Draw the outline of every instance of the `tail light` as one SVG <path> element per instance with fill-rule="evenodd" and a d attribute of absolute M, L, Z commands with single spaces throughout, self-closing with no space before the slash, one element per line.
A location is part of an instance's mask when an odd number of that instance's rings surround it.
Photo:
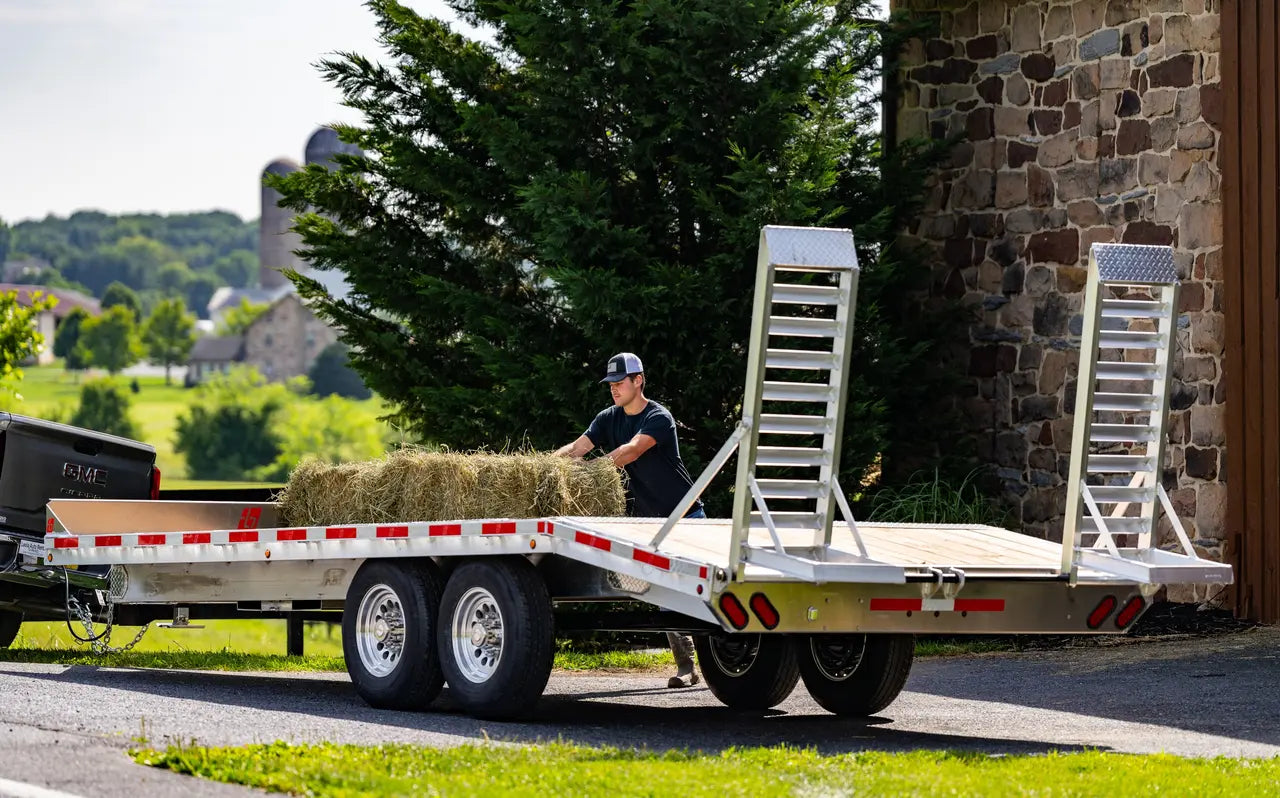
<path fill-rule="evenodd" d="M 1144 599 L 1139 595 L 1130 599 L 1116 616 L 1115 621 L 1117 629 L 1124 629 L 1132 623 L 1141 612 L 1145 605 Z"/>
<path fill-rule="evenodd" d="M 720 608 L 733 628 L 739 630 L 745 628 L 749 619 L 746 611 L 739 599 L 731 593 L 723 593 L 718 601 Z"/>
<path fill-rule="evenodd" d="M 763 593 L 757 592 L 752 595 L 749 600 L 749 606 L 765 628 L 771 630 L 776 628 L 780 620 L 778 612 Z"/>
<path fill-rule="evenodd" d="M 160 494 L 161 476 L 161 472 L 159 468 L 153 466 L 151 471 L 150 488 L 150 499 L 154 501 L 159 499 Z"/>
<path fill-rule="evenodd" d="M 1117 605 L 1117 598 L 1112 595 L 1108 595 L 1103 598 L 1089 615 L 1086 621 L 1088 628 L 1093 629 L 1098 629 L 1106 620 Z"/>

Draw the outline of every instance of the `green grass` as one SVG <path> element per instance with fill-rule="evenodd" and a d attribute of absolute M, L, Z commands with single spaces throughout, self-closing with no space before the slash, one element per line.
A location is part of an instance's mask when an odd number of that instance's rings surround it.
<path fill-rule="evenodd" d="M 991 756 L 948 752 L 868 753 L 829 755 L 789 747 L 733 749 L 720 753 L 652 752 L 555 744 L 521 747 L 481 744 L 444 749 L 398 744 L 365 747 L 333 744 L 297 745 L 278 743 L 230 748 L 172 746 L 164 751 L 134 751 L 138 762 L 219 781 L 293 794 L 315 796 L 466 795 L 681 796 L 718 798 L 811 795 L 1027 795 L 1044 796 L 1184 794 L 1192 790 L 1198 796 L 1273 794 L 1280 775 L 1280 760 L 1184 759 L 1166 755 L 1142 756 L 1092 752 L 1035 756 Z"/>
<path fill-rule="evenodd" d="M 246 671 L 345 672 L 345 665 L 341 656 L 307 655 L 303 657 L 293 657 L 276 654 L 251 654 L 229 651 L 133 651 L 122 653 L 94 654 L 86 647 L 77 650 L 63 649 L 11 649 L 0 652 L 0 661 L 12 662 L 138 669 L 190 670 L 241 672 Z M 122 635 L 112 643 L 121 644 L 128 642 L 132 635 Z"/>

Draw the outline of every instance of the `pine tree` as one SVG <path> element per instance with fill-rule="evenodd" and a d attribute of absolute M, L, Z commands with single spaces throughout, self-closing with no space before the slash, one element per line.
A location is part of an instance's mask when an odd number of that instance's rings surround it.
<path fill-rule="evenodd" d="M 889 432 L 911 429 L 893 418 L 921 410 L 898 400 L 919 387 L 903 375 L 934 356 L 935 343 L 907 338 L 925 328 L 904 300 L 925 271 L 917 264 L 893 263 L 888 246 L 919 195 L 915 174 L 883 155 L 875 123 L 878 100 L 869 88 L 883 43 L 877 28 L 858 20 L 867 3 L 832 0 L 577 0 L 573 2 L 449 0 L 462 20 L 492 32 L 493 44 L 471 40 L 440 20 L 423 18 L 392 0 L 371 0 L 388 59 L 348 53 L 322 63 L 323 72 L 365 120 L 337 130 L 369 155 L 340 157 L 336 172 L 317 166 L 270 181 L 296 211 L 309 262 L 344 272 L 354 292 L 335 301 L 314 280 L 291 274 L 301 293 L 336 324 L 368 386 L 397 406 L 400 425 L 453 447 L 500 446 L 513 441 L 551 448 L 577 436 L 609 396 L 597 383 L 610 354 L 636 351 L 646 361 L 648 394 L 669 406 L 679 422 L 684 455 L 694 468 L 718 448 L 740 414 L 758 235 L 763 224 L 854 226 L 866 270 L 858 311 L 859 338 L 844 460 L 849 485 L 890 445 Z"/>

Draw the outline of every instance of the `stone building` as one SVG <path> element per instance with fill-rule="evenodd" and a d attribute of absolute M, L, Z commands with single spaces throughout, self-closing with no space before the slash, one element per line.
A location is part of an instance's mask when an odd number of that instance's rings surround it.
<path fill-rule="evenodd" d="M 306 374 L 322 350 L 337 339 L 335 331 L 324 322 L 315 316 L 296 294 L 290 293 L 278 299 L 246 329 L 243 338 L 243 362 L 254 366 L 270 380 L 277 381 Z"/>
<path fill-rule="evenodd" d="M 1165 486 L 1196 548 L 1215 559 L 1229 559 L 1225 452 L 1227 417 L 1224 367 L 1223 98 L 1220 0 L 897 0 L 895 7 L 935 17 L 938 37 L 911 42 L 905 54 L 896 123 L 898 138 L 960 136 L 963 140 L 931 186 L 926 208 L 911 231 L 936 251 L 942 290 L 972 307 L 968 393 L 960 401 L 985 458 L 997 466 L 1004 493 L 1026 531 L 1052 538 L 1061 534 L 1088 247 L 1096 241 L 1172 245 L 1182 283 Z M 1203 600 L 1219 589 L 1203 587 L 1172 598 Z"/>

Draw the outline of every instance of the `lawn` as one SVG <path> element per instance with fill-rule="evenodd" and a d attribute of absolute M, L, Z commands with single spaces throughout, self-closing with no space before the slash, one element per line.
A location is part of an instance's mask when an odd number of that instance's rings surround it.
<path fill-rule="evenodd" d="M 653 752 L 554 744 L 538 746 L 470 745 L 445 749 L 408 745 L 296 745 L 279 743 L 228 748 L 173 746 L 164 751 L 135 751 L 137 762 L 215 780 L 303 796 L 474 795 L 672 796 L 713 798 L 818 795 L 1028 795 L 1041 796 L 1187 794 L 1218 796 L 1274 794 L 1280 775 L 1280 760 L 1203 759 L 1087 753 L 1003 756 L 930 751 L 825 755 L 791 747 L 732 749 L 719 753 Z"/>
<path fill-rule="evenodd" d="M 167 386 L 162 376 L 144 376 L 135 378 L 121 376 L 116 378 L 126 388 L 136 381 L 139 389 L 137 393 L 130 393 L 132 417 L 138 426 L 140 440 L 155 447 L 157 454 L 157 464 L 163 475 L 163 486 L 167 488 L 234 487 L 260 483 L 212 483 L 186 480 L 187 471 L 184 457 L 173 450 L 178 418 L 186 409 L 190 392 L 177 381 Z M 21 397 L 3 399 L 3 409 L 40 418 L 66 421 L 78 405 L 81 386 L 86 376 L 66 371 L 59 365 L 23 368 L 24 380 L 13 385 Z M 385 414 L 386 406 L 378 397 L 356 402 L 358 407 L 375 416 Z"/>

